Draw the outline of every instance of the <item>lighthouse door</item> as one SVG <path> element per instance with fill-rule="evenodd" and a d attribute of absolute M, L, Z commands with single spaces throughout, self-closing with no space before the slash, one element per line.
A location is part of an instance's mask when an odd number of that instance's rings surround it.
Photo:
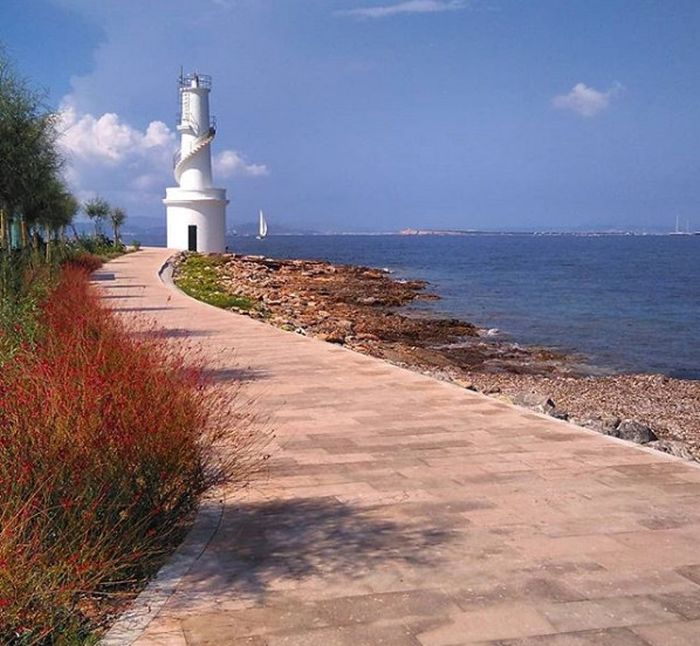
<path fill-rule="evenodd" d="M 188 251 L 197 252 L 197 225 L 188 225 Z"/>

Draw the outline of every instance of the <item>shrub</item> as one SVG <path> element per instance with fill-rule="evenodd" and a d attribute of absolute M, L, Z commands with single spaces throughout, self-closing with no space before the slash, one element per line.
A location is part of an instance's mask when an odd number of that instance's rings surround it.
<path fill-rule="evenodd" d="M 15 352 L 22 343 L 31 343 L 38 331 L 37 311 L 39 301 L 44 298 L 55 276 L 55 267 L 42 261 L 41 256 L 26 250 L 13 250 L 0 249 L 0 368 L 13 357 Z"/>
<path fill-rule="evenodd" d="M 90 273 L 98 269 L 103 265 L 103 261 L 101 257 L 92 253 L 86 252 L 79 252 L 67 259 L 64 264 L 84 271 Z"/>
<path fill-rule="evenodd" d="M 86 630 L 90 613 L 85 604 L 91 593 L 106 594 L 125 582 L 143 577 L 157 556 L 169 547 L 178 524 L 206 486 L 231 474 L 249 458 L 231 442 L 231 459 L 214 463 L 212 448 L 226 433 L 212 414 L 227 415 L 217 394 L 205 384 L 200 368 L 191 366 L 158 335 L 129 335 L 123 324 L 101 305 L 88 284 L 87 266 L 65 265 L 57 285 L 39 306 L 40 334 L 33 344 L 25 341 L 0 373 L 0 481 L 3 493 L 0 509 L 0 644 L 54 643 L 54 636 L 77 635 Z"/>
<path fill-rule="evenodd" d="M 103 234 L 97 234 L 95 235 L 80 235 L 68 244 L 70 255 L 76 255 L 89 254 L 100 257 L 104 262 L 126 253 L 126 246 L 120 242 L 115 242 Z"/>

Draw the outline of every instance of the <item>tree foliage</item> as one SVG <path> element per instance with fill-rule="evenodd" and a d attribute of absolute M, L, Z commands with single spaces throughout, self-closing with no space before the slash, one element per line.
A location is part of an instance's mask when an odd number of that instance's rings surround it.
<path fill-rule="evenodd" d="M 0 209 L 3 219 L 2 229 L 5 237 L 9 236 L 8 219 L 21 216 L 25 230 L 32 227 L 55 230 L 66 225 L 75 213 L 69 198 L 69 193 L 59 173 L 63 162 L 57 144 L 57 129 L 58 115 L 45 106 L 40 95 L 29 87 L 27 83 L 18 76 L 8 58 L 0 46 Z"/>
<path fill-rule="evenodd" d="M 98 196 L 84 202 L 83 209 L 88 218 L 94 223 L 96 236 L 102 233 L 102 225 L 107 218 L 109 218 L 112 211 L 110 204 L 104 199 Z"/>
<path fill-rule="evenodd" d="M 114 241 L 115 246 L 121 243 L 120 235 L 120 231 L 121 227 L 126 220 L 127 216 L 126 211 L 120 207 L 116 207 L 111 210 L 110 217 L 113 229 Z"/>

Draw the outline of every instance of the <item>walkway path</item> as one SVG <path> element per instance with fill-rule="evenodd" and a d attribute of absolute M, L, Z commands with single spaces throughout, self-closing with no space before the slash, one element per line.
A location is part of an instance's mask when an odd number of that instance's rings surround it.
<path fill-rule="evenodd" d="M 223 379 L 243 377 L 244 395 L 258 398 L 277 434 L 268 476 L 246 493 L 227 497 L 219 529 L 176 586 L 136 643 L 140 646 L 167 645 L 451 645 L 455 644 L 676 646 L 700 644 L 700 469 L 680 461 L 523 410 L 334 346 L 201 304 L 163 285 L 156 273 L 169 254 L 163 249 L 149 249 L 113 261 L 97 276 L 114 308 L 149 314 L 172 335 L 188 335 L 200 343 Z"/>

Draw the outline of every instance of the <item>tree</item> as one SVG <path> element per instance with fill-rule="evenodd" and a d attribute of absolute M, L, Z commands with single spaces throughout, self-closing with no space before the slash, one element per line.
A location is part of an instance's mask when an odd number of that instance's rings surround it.
<path fill-rule="evenodd" d="M 89 219 L 93 221 L 95 228 L 95 235 L 102 235 L 102 224 L 110 215 L 111 211 L 111 207 L 107 201 L 100 197 L 97 196 L 84 203 L 83 209 Z"/>
<path fill-rule="evenodd" d="M 124 223 L 127 217 L 126 211 L 120 207 L 116 207 L 111 210 L 110 217 L 113 229 L 114 239 L 115 247 L 121 243 L 120 234 L 120 228 Z"/>
<path fill-rule="evenodd" d="M 22 214 L 23 207 L 32 199 L 32 193 L 43 190 L 44 182 L 57 178 L 62 162 L 56 143 L 57 135 L 57 115 L 44 107 L 38 94 L 30 89 L 24 80 L 18 77 L 1 47 L 0 50 L 0 229 L 3 233 L 2 246 L 9 246 L 10 221 Z M 25 239 L 27 234 L 27 222 L 22 228 Z"/>

